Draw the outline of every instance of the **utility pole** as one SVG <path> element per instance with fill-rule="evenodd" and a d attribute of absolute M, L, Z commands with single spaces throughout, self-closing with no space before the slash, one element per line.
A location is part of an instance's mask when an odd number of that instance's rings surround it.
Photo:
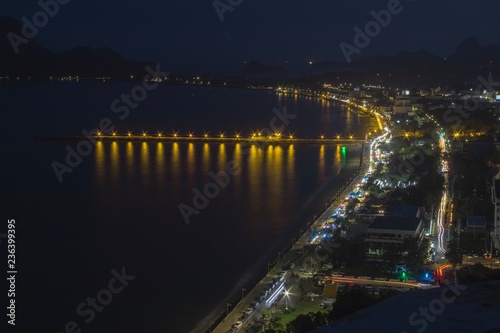
<path fill-rule="evenodd" d="M 494 231 L 490 232 L 490 269 L 492 269 L 493 259 L 493 237 L 495 234 L 495 224 L 493 224 L 492 229 Z"/>

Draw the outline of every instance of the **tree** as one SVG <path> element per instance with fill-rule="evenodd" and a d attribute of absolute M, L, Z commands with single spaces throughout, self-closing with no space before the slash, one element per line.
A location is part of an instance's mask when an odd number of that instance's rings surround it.
<path fill-rule="evenodd" d="M 404 241 L 403 248 L 405 250 L 404 255 L 404 259 L 407 264 L 415 268 L 423 264 L 426 258 L 429 245 L 429 239 L 423 239 L 419 244 L 419 240 L 416 238 L 411 238 Z"/>
<path fill-rule="evenodd" d="M 388 244 L 384 246 L 382 256 L 383 260 L 390 264 L 390 265 L 394 265 L 397 263 L 401 262 L 403 259 L 403 248 L 397 244 Z"/>
<path fill-rule="evenodd" d="M 370 306 L 377 303 L 378 300 L 362 291 L 352 291 L 345 294 L 338 295 L 336 302 L 333 304 L 331 312 L 329 312 L 328 317 L 329 321 L 335 321 L 355 312 Z"/>
<path fill-rule="evenodd" d="M 453 236 L 448 242 L 447 251 L 445 255 L 445 256 L 448 261 L 453 267 L 454 270 L 458 265 L 461 265 L 463 260 L 463 247 L 461 244 L 460 238 L 456 236 Z"/>

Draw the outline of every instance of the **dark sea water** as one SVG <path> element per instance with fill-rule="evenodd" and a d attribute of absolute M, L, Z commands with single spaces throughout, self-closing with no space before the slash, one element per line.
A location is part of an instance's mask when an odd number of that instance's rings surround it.
<path fill-rule="evenodd" d="M 1 232 L 6 232 L 7 219 L 16 219 L 16 261 L 18 272 L 16 293 L 18 330 L 24 332 L 62 332 L 71 320 L 84 332 L 188 332 L 207 328 L 208 321 L 224 311 L 226 301 L 238 296 L 243 286 L 249 286 L 267 269 L 267 265 L 313 216 L 320 213 L 329 199 L 359 166 L 360 144 L 347 144 L 347 154 L 342 154 L 340 145 L 268 144 L 248 147 L 240 143 L 134 142 L 101 142 L 92 147 L 92 152 L 59 182 L 51 166 L 54 161 L 65 163 L 67 145 L 76 149 L 78 141 L 35 141 L 36 135 L 74 135 L 97 127 L 102 118 L 109 118 L 121 134 L 126 131 L 171 134 L 203 133 L 233 135 L 238 132 L 244 135 L 270 127 L 274 108 L 296 115 L 284 129 L 283 133 L 304 137 L 363 134 L 373 121 L 333 103 L 297 96 L 279 96 L 271 92 L 177 86 L 159 86 L 123 120 L 111 111 L 111 103 L 122 94 L 131 92 L 134 83 L 93 82 L 49 82 L 18 85 L 0 85 L 2 178 L 1 183 Z M 193 206 L 194 188 L 203 191 L 205 185 L 213 181 L 209 174 L 225 170 L 229 162 L 237 165 L 240 172 L 229 179 L 228 184 L 186 223 L 177 207 L 182 203 Z M 119 288 L 111 270 L 122 272 L 136 277 L 114 294 L 105 290 Z M 98 296 L 107 305 L 92 312 L 87 302 Z M 2 242 L 2 262 L 6 257 L 6 243 Z"/>

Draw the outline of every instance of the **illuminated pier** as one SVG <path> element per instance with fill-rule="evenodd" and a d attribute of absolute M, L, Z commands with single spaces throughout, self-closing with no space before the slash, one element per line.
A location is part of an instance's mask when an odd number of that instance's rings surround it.
<path fill-rule="evenodd" d="M 164 142 L 225 142 L 230 143 L 245 142 L 267 144 L 293 143 L 294 144 L 327 144 L 350 143 L 361 143 L 365 142 L 365 138 L 354 137 L 353 135 L 345 137 L 338 135 L 332 138 L 322 135 L 316 138 L 299 138 L 292 135 L 285 136 L 280 134 L 269 135 L 267 136 L 257 133 L 249 136 L 244 136 L 237 134 L 229 136 L 222 133 L 215 135 L 204 134 L 203 136 L 196 136 L 191 133 L 187 135 L 180 135 L 177 133 L 166 135 L 159 133 L 152 135 L 145 132 L 141 134 L 111 132 L 113 133 L 98 133 L 92 136 L 93 139 L 100 141 L 141 141 Z M 42 137 L 36 137 L 37 140 L 58 141 L 72 141 L 86 139 L 90 139 L 83 136 L 62 137 L 56 136 L 46 136 Z"/>

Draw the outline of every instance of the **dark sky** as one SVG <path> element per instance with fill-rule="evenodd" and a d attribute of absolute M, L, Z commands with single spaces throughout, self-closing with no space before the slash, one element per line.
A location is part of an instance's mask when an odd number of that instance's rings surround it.
<path fill-rule="evenodd" d="M 219 66 L 241 64 L 246 60 L 257 59 L 265 63 L 303 62 L 322 60 L 343 60 L 339 45 L 342 41 L 353 44 L 355 26 L 364 27 L 372 18 L 369 12 L 387 8 L 388 0 L 244 0 L 230 12 L 224 13 L 225 20 L 221 22 L 213 6 L 213 0 L 71 0 L 68 4 L 62 5 L 58 14 L 39 32 L 37 39 L 42 45 L 56 51 L 62 51 L 80 45 L 111 48 L 130 58 L 155 61 L 169 66 L 174 65 L 202 69 L 215 64 Z M 423 48 L 443 57 L 451 54 L 461 40 L 470 36 L 477 36 L 481 44 L 500 43 L 500 0 L 401 0 L 402 12 L 392 17 L 391 23 L 362 50 L 360 56 L 379 54 L 393 54 L 405 50 L 413 51 Z M 36 0 L 1 0 L 0 14 L 11 16 L 19 20 L 24 16 L 31 18 L 40 8 Z M 236 3 L 240 0 L 220 0 Z"/>

